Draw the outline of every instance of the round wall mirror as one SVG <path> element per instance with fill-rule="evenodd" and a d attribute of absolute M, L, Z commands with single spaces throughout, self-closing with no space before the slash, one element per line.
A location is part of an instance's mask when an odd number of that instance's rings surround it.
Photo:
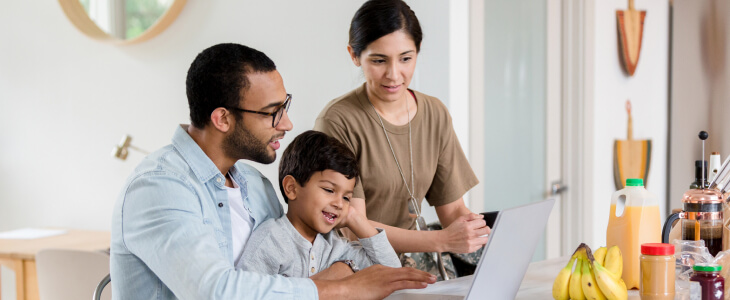
<path fill-rule="evenodd" d="M 157 35 L 169 26 L 177 17 L 185 4 L 187 0 L 58 0 L 67 17 L 78 29 L 88 36 L 96 39 L 119 44 L 132 44 L 147 40 Z"/>

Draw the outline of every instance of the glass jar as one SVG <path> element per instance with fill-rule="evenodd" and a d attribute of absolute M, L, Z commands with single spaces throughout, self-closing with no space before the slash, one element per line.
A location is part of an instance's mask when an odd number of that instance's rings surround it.
<path fill-rule="evenodd" d="M 675 293 L 675 261 L 674 252 L 675 248 L 672 244 L 658 243 L 646 243 L 641 245 L 640 268 L 640 295 L 642 300 L 670 300 L 674 299 Z"/>
<path fill-rule="evenodd" d="M 702 300 L 723 300 L 724 286 L 724 278 L 719 274 L 722 266 L 714 264 L 696 264 L 693 268 L 694 272 L 689 281 L 698 281 L 702 290 Z"/>

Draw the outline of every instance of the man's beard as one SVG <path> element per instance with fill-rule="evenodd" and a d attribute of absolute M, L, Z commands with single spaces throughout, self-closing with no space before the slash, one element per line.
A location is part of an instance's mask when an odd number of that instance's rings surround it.
<path fill-rule="evenodd" d="M 233 133 L 225 137 L 223 144 L 223 150 L 226 155 L 230 157 L 239 159 L 246 158 L 253 161 L 264 164 L 271 164 L 276 158 L 276 153 L 269 155 L 267 149 L 268 143 L 265 143 L 256 138 L 253 134 L 244 127 L 243 123 L 243 119 L 239 119 L 236 123 Z"/>

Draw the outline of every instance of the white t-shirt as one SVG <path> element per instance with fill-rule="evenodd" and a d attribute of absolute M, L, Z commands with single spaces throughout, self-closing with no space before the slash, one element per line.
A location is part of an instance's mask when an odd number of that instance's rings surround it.
<path fill-rule="evenodd" d="M 253 225 L 253 221 L 248 211 L 244 206 L 241 189 L 237 182 L 233 180 L 233 176 L 229 176 L 229 177 L 233 184 L 234 188 L 225 187 L 227 191 L 231 218 L 232 240 L 233 241 L 232 250 L 234 265 L 238 265 L 243 249 L 252 231 Z"/>

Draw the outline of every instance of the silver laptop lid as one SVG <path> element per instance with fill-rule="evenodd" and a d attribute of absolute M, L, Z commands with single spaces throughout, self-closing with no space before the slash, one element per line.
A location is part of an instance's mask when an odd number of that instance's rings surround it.
<path fill-rule="evenodd" d="M 514 299 L 518 291 L 534 252 L 545 230 L 547 222 L 555 201 L 554 198 L 500 211 L 481 257 L 474 275 L 474 279 L 465 300 L 486 299 Z"/>

